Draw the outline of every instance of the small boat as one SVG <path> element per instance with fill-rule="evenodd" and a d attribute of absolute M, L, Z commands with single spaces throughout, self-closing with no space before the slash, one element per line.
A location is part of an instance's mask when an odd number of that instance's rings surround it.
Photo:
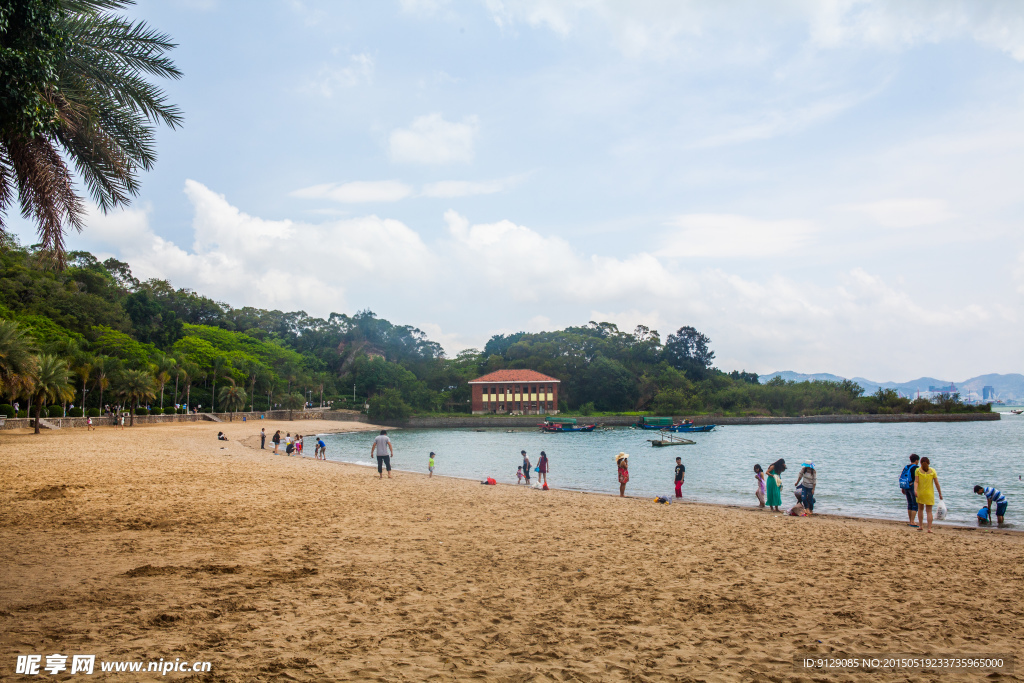
<path fill-rule="evenodd" d="M 684 445 L 694 445 L 696 442 L 692 440 L 676 436 L 667 430 L 661 432 L 661 439 L 656 440 L 652 439 L 647 440 L 652 444 L 652 447 L 660 447 Z"/>
<path fill-rule="evenodd" d="M 597 424 L 591 424 L 578 426 L 575 418 L 549 418 L 543 423 L 538 424 L 541 431 L 550 433 L 567 432 L 593 432 Z"/>
<path fill-rule="evenodd" d="M 1012 414 L 1017 415 L 1021 415 L 1024 411 L 1024 410 L 1018 409 L 1014 409 L 1009 411 Z"/>
<path fill-rule="evenodd" d="M 684 432 L 688 433 L 697 432 L 710 432 L 715 429 L 716 425 L 712 424 L 704 425 L 697 425 L 690 423 L 692 424 L 680 424 L 669 427 L 668 430 L 674 432 Z"/>

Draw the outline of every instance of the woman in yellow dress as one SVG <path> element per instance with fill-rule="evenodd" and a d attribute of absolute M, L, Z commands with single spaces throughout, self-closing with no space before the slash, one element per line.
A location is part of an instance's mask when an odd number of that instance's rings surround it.
<path fill-rule="evenodd" d="M 939 500 L 943 499 L 936 471 L 930 467 L 930 461 L 928 456 L 920 459 L 920 465 L 915 474 L 914 491 L 918 507 L 918 530 L 922 530 L 924 526 L 925 509 L 927 509 L 927 532 L 932 533 L 934 494 L 938 490 Z"/>

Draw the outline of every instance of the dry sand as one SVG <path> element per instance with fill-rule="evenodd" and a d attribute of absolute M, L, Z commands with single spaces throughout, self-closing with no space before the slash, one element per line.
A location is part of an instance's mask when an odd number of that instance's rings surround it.
<path fill-rule="evenodd" d="M 357 423 L 237 423 L 146 426 L 0 435 L 0 680 L 31 680 L 13 674 L 16 654 L 97 654 L 99 659 L 193 659 L 213 661 L 213 671 L 195 680 L 581 680 L 722 680 L 819 681 L 866 680 L 865 675 L 798 672 L 792 657 L 809 653 L 1012 653 L 1024 667 L 1024 536 L 944 528 L 929 536 L 896 524 L 822 517 L 807 519 L 702 505 L 656 505 L 652 501 L 502 486 L 402 473 L 380 482 L 369 468 L 274 455 L 248 446 L 259 427 L 366 429 Z M 940 680 L 932 673 L 867 675 L 882 680 Z M 156 680 L 158 675 L 98 674 L 103 680 Z M 983 674 L 942 674 L 941 680 L 979 680 Z M 220 428 L 233 440 L 224 445 L 214 439 Z M 187 675 L 170 673 L 163 680 L 188 680 Z"/>

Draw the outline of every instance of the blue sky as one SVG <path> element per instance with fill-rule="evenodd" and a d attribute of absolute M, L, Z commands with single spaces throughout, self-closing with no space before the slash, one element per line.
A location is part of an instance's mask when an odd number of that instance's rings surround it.
<path fill-rule="evenodd" d="M 122 258 L 142 277 L 163 277 L 229 303 L 325 314 L 369 308 L 392 321 L 418 325 L 454 353 L 500 332 L 552 329 L 599 319 L 668 332 L 689 323 L 711 336 L 722 369 L 822 371 L 890 380 L 1022 371 L 1024 273 L 1024 3 L 919 1 L 696 2 L 651 0 L 303 1 L 144 0 L 132 11 L 179 42 L 174 57 L 186 76 L 166 89 L 186 113 L 183 129 L 159 132 L 159 160 L 130 211 L 95 216 L 71 245 Z"/>

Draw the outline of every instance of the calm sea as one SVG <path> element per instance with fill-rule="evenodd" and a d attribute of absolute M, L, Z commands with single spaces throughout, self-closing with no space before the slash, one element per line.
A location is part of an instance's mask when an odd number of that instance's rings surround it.
<path fill-rule="evenodd" d="M 675 457 L 681 456 L 686 467 L 685 500 L 756 506 L 753 464 L 764 466 L 782 457 L 786 460 L 783 503 L 788 507 L 795 499 L 791 494 L 801 463 L 813 461 L 818 472 L 816 512 L 905 520 L 906 504 L 897 479 L 911 452 L 931 458 L 950 512 L 946 523 L 973 524 L 985 498 L 972 493 L 974 484 L 994 485 L 1009 497 L 1008 523 L 1024 529 L 1024 416 L 1004 414 L 999 422 L 728 426 L 709 433 L 687 435 L 697 444 L 656 449 L 647 441 L 658 433 L 624 428 L 586 433 L 548 434 L 522 427 L 510 434 L 503 430 L 439 429 L 391 430 L 394 469 L 426 473 L 429 451 L 437 452 L 435 474 L 483 480 L 490 475 L 502 483 L 515 483 L 520 450 L 526 450 L 534 466 L 541 449 L 547 452 L 550 462 L 549 484 L 555 488 L 608 493 L 618 493 L 614 455 L 623 450 L 630 454 L 630 481 L 626 494 L 651 496 L 672 494 Z M 371 465 L 369 453 L 374 433 L 323 435 L 330 460 Z"/>

